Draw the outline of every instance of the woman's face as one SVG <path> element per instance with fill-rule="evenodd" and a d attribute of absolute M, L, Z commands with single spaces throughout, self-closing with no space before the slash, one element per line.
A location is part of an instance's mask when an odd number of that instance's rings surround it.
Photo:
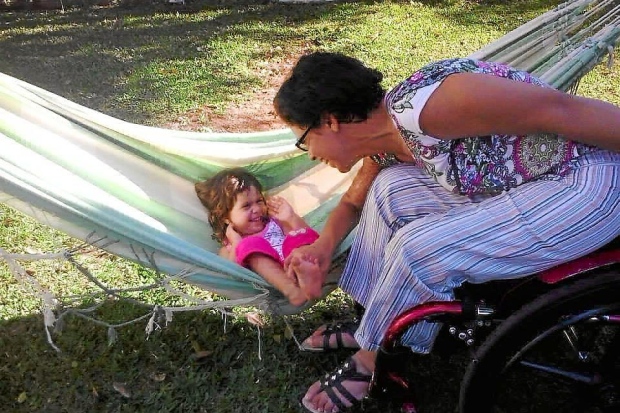
<path fill-rule="evenodd" d="M 233 229 L 241 235 L 251 235 L 262 231 L 265 225 L 267 214 L 267 208 L 262 194 L 253 185 L 247 189 L 237 194 L 235 202 L 229 214 L 229 222 L 233 225 Z"/>
<path fill-rule="evenodd" d="M 333 167 L 344 173 L 349 171 L 361 157 L 356 156 L 357 152 L 354 144 L 355 140 L 348 136 L 347 132 L 352 132 L 349 127 L 350 124 L 339 123 L 335 128 L 330 125 L 324 124 L 311 129 L 306 136 L 304 142 L 308 149 L 308 154 L 311 159 L 316 159 Z M 296 136 L 300 136 L 305 132 L 306 128 L 302 128 L 297 126 L 290 126 Z"/>

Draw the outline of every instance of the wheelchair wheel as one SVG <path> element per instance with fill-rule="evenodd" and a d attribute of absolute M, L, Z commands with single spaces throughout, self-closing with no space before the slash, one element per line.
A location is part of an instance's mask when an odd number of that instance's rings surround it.
<path fill-rule="evenodd" d="M 620 299 L 620 274 L 612 270 L 602 273 L 592 273 L 579 280 L 552 290 L 526 305 L 503 322 L 478 349 L 465 374 L 461 388 L 459 407 L 461 413 L 577 412 L 584 413 L 620 412 Z"/>

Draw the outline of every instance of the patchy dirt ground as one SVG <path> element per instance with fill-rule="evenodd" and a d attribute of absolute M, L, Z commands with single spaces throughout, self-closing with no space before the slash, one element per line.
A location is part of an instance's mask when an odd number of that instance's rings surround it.
<path fill-rule="evenodd" d="M 169 123 L 164 127 L 175 129 L 190 130 L 202 130 L 206 127 L 215 132 L 248 132 L 265 131 L 284 128 L 287 126 L 277 116 L 273 108 L 272 101 L 280 85 L 286 78 L 299 56 L 287 57 L 280 62 L 274 62 L 261 69 L 260 75 L 265 78 L 265 85 L 258 91 L 241 102 L 230 104 L 222 113 L 218 113 L 208 106 L 189 112 L 179 117 L 177 121 Z"/>

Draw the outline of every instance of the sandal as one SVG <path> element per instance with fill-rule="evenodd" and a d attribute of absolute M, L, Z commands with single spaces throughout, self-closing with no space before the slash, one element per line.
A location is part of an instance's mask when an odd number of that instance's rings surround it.
<path fill-rule="evenodd" d="M 359 349 L 359 345 L 351 346 L 344 345 L 343 334 L 347 334 L 354 338 L 355 332 L 359 326 L 359 322 L 346 322 L 342 323 L 334 323 L 326 325 L 325 329 L 319 334 L 314 334 L 311 336 L 319 335 L 323 337 L 323 347 L 314 347 L 307 343 L 308 337 L 301 345 L 301 349 L 305 351 L 322 352 L 331 350 L 350 349 L 352 350 Z M 335 335 L 336 339 L 335 347 L 331 345 L 330 340 L 332 335 Z"/>
<path fill-rule="evenodd" d="M 320 386 L 317 394 L 325 392 L 333 404 L 337 407 L 339 412 L 344 412 L 349 409 L 358 404 L 365 396 L 361 399 L 358 399 L 349 392 L 342 384 L 344 381 L 365 382 L 370 386 L 372 374 L 366 374 L 358 372 L 355 360 L 350 356 L 342 366 L 327 374 L 320 381 Z M 303 406 L 309 411 L 313 413 L 321 413 L 309 404 L 309 400 L 304 398 L 302 401 Z M 349 401 L 349 406 L 345 405 L 344 400 Z M 338 390 L 340 397 L 334 390 Z"/>

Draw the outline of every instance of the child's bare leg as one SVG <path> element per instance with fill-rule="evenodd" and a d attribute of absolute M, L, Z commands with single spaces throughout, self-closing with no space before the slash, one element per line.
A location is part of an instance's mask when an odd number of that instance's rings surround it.
<path fill-rule="evenodd" d="M 306 256 L 302 258 L 294 257 L 291 263 L 293 270 L 297 277 L 297 282 L 307 298 L 316 298 L 322 296 L 322 283 L 321 270 L 316 259 L 315 259 Z"/>
<path fill-rule="evenodd" d="M 250 269 L 257 273 L 269 283 L 285 295 L 292 305 L 299 306 L 304 303 L 307 299 L 300 287 L 295 281 L 288 278 L 281 264 L 270 257 L 259 253 L 254 253 L 249 256 L 246 261 Z"/>

